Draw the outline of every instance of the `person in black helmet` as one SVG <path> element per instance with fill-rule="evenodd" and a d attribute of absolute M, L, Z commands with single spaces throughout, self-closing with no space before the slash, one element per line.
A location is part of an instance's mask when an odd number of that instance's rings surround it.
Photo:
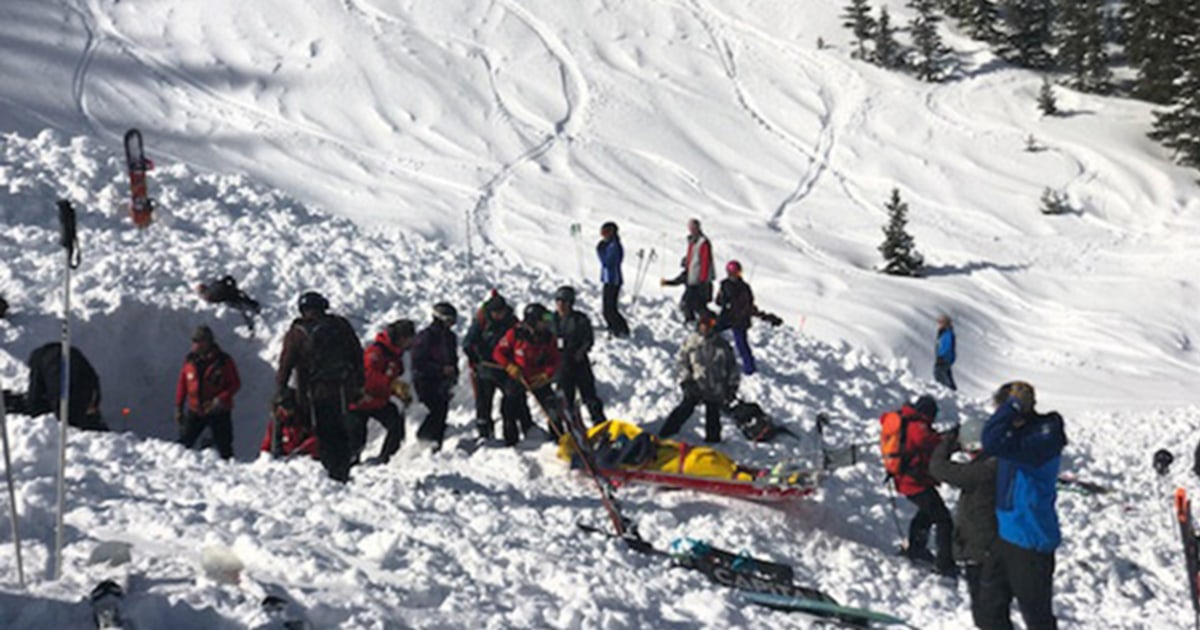
<path fill-rule="evenodd" d="M 574 309 L 576 293 L 572 286 L 562 286 L 555 293 L 555 312 L 553 316 L 552 329 L 557 340 L 560 354 L 560 363 L 555 375 L 555 383 L 559 394 L 567 404 L 568 409 L 573 409 L 577 389 L 595 424 L 606 420 L 602 402 L 597 396 L 595 381 L 588 354 L 594 342 L 593 330 L 589 317 Z"/>
<path fill-rule="evenodd" d="M 449 404 L 459 375 L 457 349 L 458 343 L 453 327 L 457 321 L 457 311 L 453 305 L 440 301 L 433 308 L 431 323 L 416 336 L 412 346 L 413 383 L 419 400 L 428 408 L 428 413 L 418 429 L 417 438 L 434 443 L 433 452 L 442 450 Z"/>
<path fill-rule="evenodd" d="M 618 232 L 618 225 L 610 220 L 601 226 L 601 239 L 595 248 L 601 265 L 601 280 L 603 287 L 603 316 L 610 334 L 619 338 L 628 337 L 630 333 L 627 321 L 619 311 L 618 299 L 623 281 L 622 273 L 623 249 Z"/>
<path fill-rule="evenodd" d="M 515 445 L 518 439 L 517 432 L 518 425 L 527 435 L 533 424 L 525 393 L 532 393 L 544 411 L 551 415 L 549 419 L 550 434 L 556 437 L 562 434 L 563 428 L 557 418 L 558 411 L 551 385 L 559 363 L 559 354 L 552 330 L 552 316 L 543 304 L 534 303 L 525 307 L 522 321 L 508 332 L 495 347 L 492 358 L 508 375 L 509 379 L 503 390 L 502 413 L 505 445 Z"/>
<path fill-rule="evenodd" d="M 471 381 L 475 397 L 476 428 L 480 438 L 486 440 L 494 437 L 493 406 L 495 395 L 508 378 L 502 370 L 492 362 L 492 354 L 495 347 L 507 332 L 518 323 L 510 305 L 498 291 L 493 290 L 486 301 L 480 306 L 463 340 L 463 347 L 471 372 Z"/>
<path fill-rule="evenodd" d="M 696 321 L 696 331 L 687 338 L 681 348 L 677 361 L 677 374 L 684 398 L 669 415 L 659 432 L 660 437 L 666 437 L 676 434 L 690 417 L 698 404 L 705 403 L 705 441 L 712 443 L 721 441 L 721 427 L 720 418 L 722 409 L 736 398 L 740 377 L 733 350 L 725 339 L 715 332 L 716 317 L 708 310 L 701 310 Z"/>
<path fill-rule="evenodd" d="M 362 344 L 352 326 L 345 318 L 328 313 L 329 303 L 321 294 L 312 291 L 302 294 L 297 305 L 301 316 L 294 320 L 284 339 L 276 377 L 276 392 L 283 392 L 289 387 L 295 388 L 298 411 L 314 428 L 318 441 L 318 455 L 330 478 L 344 482 L 349 480 L 351 456 L 346 429 L 345 416 L 349 405 L 360 397 L 364 379 Z"/>

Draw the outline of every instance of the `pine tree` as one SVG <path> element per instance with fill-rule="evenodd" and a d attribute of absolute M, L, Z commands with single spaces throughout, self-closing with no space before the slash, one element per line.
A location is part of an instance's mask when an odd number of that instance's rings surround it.
<path fill-rule="evenodd" d="M 886 239 L 878 249 L 885 259 L 885 265 L 882 271 L 890 275 L 911 276 L 919 276 L 924 266 L 924 258 L 915 250 L 913 238 L 906 230 L 908 206 L 901 199 L 898 189 L 893 188 L 889 202 L 884 206 L 888 210 L 889 218 L 888 224 L 883 230 Z"/>
<path fill-rule="evenodd" d="M 937 5 L 946 15 L 960 21 L 964 20 L 969 14 L 972 8 L 973 0 L 938 0 Z"/>
<path fill-rule="evenodd" d="M 856 57 L 865 60 L 869 59 L 865 43 L 873 37 L 876 22 L 870 17 L 870 7 L 865 0 L 851 0 L 850 4 L 846 6 L 843 16 L 843 26 L 851 30 L 857 41 L 859 49 Z"/>
<path fill-rule="evenodd" d="M 1191 17 L 1196 25 L 1190 51 L 1184 58 L 1185 72 L 1175 87 L 1170 109 L 1155 113 L 1154 129 L 1149 135 L 1174 151 L 1179 162 L 1185 165 L 1200 168 L 1200 9 L 1196 9 Z"/>
<path fill-rule="evenodd" d="M 1070 85 L 1084 92 L 1107 93 L 1112 89 L 1112 74 L 1109 68 L 1109 60 L 1105 48 L 1106 40 L 1102 0 L 1066 0 L 1061 3 L 1057 23 L 1056 39 L 1058 46 L 1056 57 L 1059 67 L 1069 72 L 1071 76 Z"/>
<path fill-rule="evenodd" d="M 971 37 L 983 41 L 994 44 L 1000 43 L 1003 37 L 998 28 L 1000 21 L 1000 11 L 995 1 L 991 0 L 974 0 L 963 22 L 964 26 Z"/>
<path fill-rule="evenodd" d="M 1066 214 L 1072 211 L 1068 196 L 1063 192 L 1046 187 L 1041 197 L 1041 205 L 1040 210 L 1042 214 L 1049 215 L 1059 215 Z"/>
<path fill-rule="evenodd" d="M 1039 69 L 1049 67 L 1052 59 L 1047 49 L 1052 40 L 1053 8 L 1053 0 L 1004 0 L 1004 9 L 1005 22 L 1007 28 L 1001 39 L 1000 54 L 1013 63 L 1023 67 Z"/>
<path fill-rule="evenodd" d="M 1138 70 L 1132 93 L 1137 97 L 1151 102 L 1165 104 L 1172 101 L 1176 84 L 1184 72 L 1183 60 L 1187 55 L 1187 42 L 1195 38 L 1197 25 L 1188 16 L 1196 12 L 1196 0 L 1127 0 L 1122 15 L 1126 40 L 1126 49 L 1131 65 Z"/>
<path fill-rule="evenodd" d="M 942 79 L 942 70 L 948 50 L 944 45 L 937 29 L 942 18 L 935 11 L 934 0 L 910 0 L 907 6 L 915 10 L 916 14 L 910 26 L 917 57 L 915 66 L 916 76 L 923 81 L 937 82 Z"/>
<path fill-rule="evenodd" d="M 1044 77 L 1042 85 L 1039 91 L 1037 102 L 1039 108 L 1044 115 L 1049 116 L 1053 116 L 1059 113 L 1057 102 L 1053 89 L 1053 85 L 1048 77 Z"/>
<path fill-rule="evenodd" d="M 895 30 L 890 23 L 890 16 L 886 6 L 880 8 L 880 14 L 875 31 L 875 38 L 874 62 L 881 67 L 890 69 L 898 67 L 903 65 L 902 51 L 900 45 L 895 38 Z"/>

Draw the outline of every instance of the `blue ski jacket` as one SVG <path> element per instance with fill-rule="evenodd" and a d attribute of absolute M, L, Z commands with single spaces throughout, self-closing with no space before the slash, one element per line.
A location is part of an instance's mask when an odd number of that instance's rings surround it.
<path fill-rule="evenodd" d="M 937 337 L 936 348 L 936 362 L 949 365 L 953 365 L 956 359 L 955 340 L 955 335 L 952 327 L 947 327 L 939 329 Z"/>
<path fill-rule="evenodd" d="M 601 283 L 606 284 L 614 284 L 619 285 L 623 284 L 621 268 L 623 257 L 623 248 L 618 237 L 614 236 L 612 239 L 600 242 L 597 246 L 597 254 L 601 264 Z"/>
<path fill-rule="evenodd" d="M 1062 417 L 1054 412 L 1048 414 L 1022 413 L 1016 400 L 1011 398 L 998 408 L 985 425 L 982 437 L 983 452 L 997 457 L 996 513 L 999 537 L 1012 544 L 1042 553 L 1053 553 L 1062 540 L 1056 509 L 1057 492 L 1056 487 L 1061 461 L 1061 453 L 1067 442 Z M 1021 417 L 1026 421 L 1020 428 L 1012 425 Z"/>

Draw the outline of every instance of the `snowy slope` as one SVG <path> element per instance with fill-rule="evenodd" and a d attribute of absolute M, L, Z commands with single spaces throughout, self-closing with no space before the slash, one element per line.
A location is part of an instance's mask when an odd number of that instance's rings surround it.
<path fill-rule="evenodd" d="M 945 309 L 957 318 L 964 399 L 944 398 L 946 422 L 982 411 L 977 402 L 1001 380 L 1021 376 L 1038 384 L 1043 404 L 1069 412 L 1069 468 L 1122 489 L 1114 498 L 1061 497 L 1065 536 L 1057 582 L 1061 617 L 1079 627 L 1173 627 L 1189 622 L 1165 493 L 1148 472 L 1149 452 L 1166 445 L 1182 456 L 1194 438 L 1196 186 L 1144 137 L 1150 108 L 1136 102 L 1062 92 L 1068 118 L 1041 119 L 1031 103 L 1041 78 L 1000 65 L 976 43 L 950 37 L 964 57 L 957 81 L 931 87 L 851 61 L 836 2 L 720 1 L 438 2 L 39 2 L 10 0 L 0 5 L 0 132 L 4 132 L 0 178 L 0 287 L 16 314 L 0 325 L 0 381 L 12 388 L 26 377 L 21 361 L 33 347 L 58 337 L 59 268 L 52 204 L 64 196 L 80 205 L 84 262 L 76 281 L 76 338 L 104 377 L 106 417 L 129 434 L 74 442 L 67 579 L 16 589 L 7 531 L 0 540 L 0 627 L 37 628 L 86 623 L 78 598 L 100 573 L 84 561 L 100 539 L 135 543 L 134 613 L 144 627 L 240 627 L 255 624 L 252 600 L 196 575 L 201 547 L 211 542 L 234 546 L 256 577 L 281 582 L 322 627 L 783 626 L 805 622 L 747 606 L 733 594 L 574 531 L 575 519 L 601 520 L 588 488 L 556 462 L 549 447 L 431 457 L 412 448 L 388 469 L 363 471 L 349 490 L 332 487 L 308 462 L 225 464 L 148 437 L 171 437 L 170 398 L 190 328 L 207 320 L 239 363 L 246 383 L 235 413 L 238 459 L 253 459 L 279 345 L 298 292 L 319 287 L 366 337 L 394 316 L 425 318 L 430 304 L 445 297 L 465 310 L 496 285 L 522 305 L 582 276 L 585 310 L 598 311 L 590 240 L 601 220 L 620 221 L 632 276 L 637 250 L 656 251 L 630 343 L 599 342 L 596 371 L 610 414 L 655 425 L 675 401 L 668 369 L 682 334 L 672 312 L 676 294 L 653 287 L 656 276 L 673 274 L 687 217 L 704 218 L 721 264 L 735 255 L 745 263 L 763 306 L 784 315 L 789 327 L 754 332 L 764 370 L 742 392 L 806 431 L 818 409 L 839 417 L 835 442 L 871 441 L 879 411 L 926 388 L 934 315 Z M 888 557 L 896 539 L 877 466 L 838 472 L 819 499 L 781 511 L 685 493 L 628 492 L 625 499 L 648 538 L 662 545 L 684 534 L 793 563 L 801 577 L 849 603 L 894 610 L 919 627 L 965 627 L 966 596 Z M 13 429 L 28 566 L 40 573 L 53 537 L 53 428 L 47 419 L 14 420 Z M 909 202 L 917 245 L 935 267 L 926 280 L 889 279 L 874 273 L 886 194 L 895 185 Z M 135 233 L 126 217 L 118 138 L 131 125 L 141 126 L 158 167 L 150 184 L 162 207 L 152 229 Z M 253 336 L 234 313 L 201 305 L 191 285 L 230 272 L 265 306 L 263 324 Z M 756 448 L 732 437 L 729 450 L 751 462 L 811 454 L 811 444 Z M 1037 214 L 1037 198 L 1046 186 L 1065 189 L 1083 212 L 1053 219 Z M 450 419 L 456 436 L 467 433 L 469 393 L 462 387 Z M 1031 133 L 1048 150 L 1023 152 Z"/>

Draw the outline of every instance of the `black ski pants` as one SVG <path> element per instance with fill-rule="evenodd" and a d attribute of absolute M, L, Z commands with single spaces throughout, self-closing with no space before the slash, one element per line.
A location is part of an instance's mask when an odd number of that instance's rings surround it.
<path fill-rule="evenodd" d="M 951 364 L 939 361 L 935 363 L 934 370 L 934 375 L 935 381 L 956 392 L 957 387 L 952 374 Z"/>
<path fill-rule="evenodd" d="M 557 389 L 559 394 L 565 402 L 569 411 L 574 409 L 576 394 L 577 390 L 592 419 L 594 425 L 602 422 L 606 419 L 602 402 L 597 396 L 595 378 L 589 361 L 585 360 L 577 362 L 564 360 L 560 365 L 557 376 Z"/>
<path fill-rule="evenodd" d="M 229 459 L 233 457 L 231 415 L 228 409 L 204 415 L 197 414 L 189 410 L 181 417 L 179 443 L 186 448 L 192 448 L 206 427 L 212 432 L 213 442 L 218 452 L 223 459 Z"/>
<path fill-rule="evenodd" d="M 920 554 L 928 548 L 930 530 L 936 527 L 936 563 L 939 568 L 951 567 L 954 563 L 952 550 L 953 532 L 953 522 L 952 517 L 936 488 L 931 488 L 907 497 L 919 510 L 910 522 L 908 537 L 908 548 L 910 553 Z"/>
<path fill-rule="evenodd" d="M 348 441 L 352 460 L 357 459 L 365 447 L 368 435 L 368 420 L 374 419 L 382 424 L 386 431 L 385 439 L 378 457 L 381 463 L 387 463 L 398 450 L 405 437 L 405 422 L 403 414 L 397 409 L 395 405 L 389 402 L 380 408 L 353 410 L 347 414 L 347 427 Z"/>
<path fill-rule="evenodd" d="M 621 289 L 621 284 L 603 284 L 603 305 L 602 312 L 608 331 L 615 337 L 627 337 L 630 333 L 627 321 L 619 311 L 618 297 Z"/>
<path fill-rule="evenodd" d="M 483 438 L 492 438 L 494 434 L 494 426 L 492 416 L 495 395 L 500 388 L 497 382 L 489 376 L 481 376 L 480 372 L 476 372 L 475 381 L 476 426 L 479 436 Z"/>
<path fill-rule="evenodd" d="M 1056 630 L 1057 622 L 1052 609 L 1053 575 L 1055 568 L 1055 558 L 1053 554 L 1046 554 L 1019 547 L 1001 539 L 997 539 L 988 558 L 983 564 L 980 587 L 980 615 L 977 619 L 977 625 L 985 630 L 1009 630 L 1013 627 L 1010 618 L 1010 603 L 1015 596 L 1027 630 Z"/>
<path fill-rule="evenodd" d="M 712 298 L 712 291 L 713 287 L 711 281 L 699 284 L 691 285 L 686 285 L 680 306 L 686 323 L 692 323 L 703 312 L 708 310 L 708 304 Z"/>
<path fill-rule="evenodd" d="M 418 429 L 417 436 L 421 439 L 436 442 L 435 451 L 440 451 L 444 440 L 447 418 L 451 397 L 450 392 L 438 384 L 417 388 L 419 400 L 427 407 L 428 412 Z"/>
<path fill-rule="evenodd" d="M 679 432 L 683 425 L 692 415 L 696 406 L 703 402 L 705 406 L 705 442 L 721 442 L 721 413 L 723 406 L 720 401 L 706 400 L 695 392 L 685 389 L 683 399 L 670 413 L 659 433 L 660 437 L 669 437 Z"/>
<path fill-rule="evenodd" d="M 346 414 L 340 394 L 335 397 L 311 400 L 309 404 L 310 419 L 317 439 L 318 457 L 331 479 L 342 482 L 349 481 L 352 455 L 346 427 Z"/>
<path fill-rule="evenodd" d="M 534 424 L 526 395 L 531 392 L 542 408 L 552 414 L 556 412 L 555 397 L 550 385 L 546 385 L 528 392 L 522 384 L 513 379 L 504 385 L 501 411 L 503 422 L 503 436 L 505 445 L 514 446 L 519 442 L 521 433 L 527 436 Z M 549 422 L 548 429 L 553 436 L 561 435 L 563 429 L 558 422 Z"/>
<path fill-rule="evenodd" d="M 971 607 L 972 618 L 976 627 L 983 628 L 985 624 L 982 605 L 981 588 L 982 573 L 983 565 L 976 562 L 971 562 L 964 565 L 963 572 L 967 584 Z"/>

